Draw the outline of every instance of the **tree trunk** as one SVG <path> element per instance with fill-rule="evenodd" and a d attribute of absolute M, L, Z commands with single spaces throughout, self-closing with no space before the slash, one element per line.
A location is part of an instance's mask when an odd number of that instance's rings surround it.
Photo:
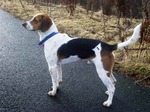
<path fill-rule="evenodd" d="M 113 14 L 111 12 L 112 3 L 111 0 L 102 0 L 102 8 L 103 14 L 109 15 Z"/>

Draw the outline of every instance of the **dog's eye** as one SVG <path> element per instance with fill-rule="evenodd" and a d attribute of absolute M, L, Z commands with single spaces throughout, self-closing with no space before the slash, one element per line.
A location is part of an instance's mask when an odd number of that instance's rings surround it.
<path fill-rule="evenodd" d="M 40 21 L 38 19 L 34 19 L 34 22 L 37 23 Z"/>

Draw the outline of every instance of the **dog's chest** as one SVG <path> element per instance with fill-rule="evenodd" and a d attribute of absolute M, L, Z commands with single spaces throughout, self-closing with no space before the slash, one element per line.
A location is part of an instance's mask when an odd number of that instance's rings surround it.
<path fill-rule="evenodd" d="M 44 49 L 45 57 L 52 57 L 57 56 L 57 51 L 62 44 L 63 46 L 63 44 L 68 42 L 68 41 L 72 39 L 66 34 L 57 34 L 57 35 L 50 39 L 46 41 L 44 45 Z"/>

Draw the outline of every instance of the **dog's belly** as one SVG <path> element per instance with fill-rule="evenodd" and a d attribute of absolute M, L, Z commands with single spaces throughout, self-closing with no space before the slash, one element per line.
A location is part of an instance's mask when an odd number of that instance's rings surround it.
<path fill-rule="evenodd" d="M 65 64 L 70 63 L 81 60 L 82 59 L 77 56 L 70 56 L 70 57 L 63 59 L 58 62 L 58 64 Z"/>

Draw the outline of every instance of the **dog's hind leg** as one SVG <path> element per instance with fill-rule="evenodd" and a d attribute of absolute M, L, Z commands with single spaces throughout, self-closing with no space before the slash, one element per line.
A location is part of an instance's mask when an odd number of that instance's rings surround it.
<path fill-rule="evenodd" d="M 117 81 L 113 74 L 113 72 L 110 76 L 110 78 L 114 85 L 114 87 Z"/>
<path fill-rule="evenodd" d="M 105 106 L 109 107 L 112 103 L 113 98 L 115 90 L 115 87 L 111 79 L 107 74 L 108 72 L 104 69 L 103 64 L 101 60 L 100 51 L 101 53 L 101 47 L 99 44 L 96 48 L 95 46 L 95 49 L 93 49 L 95 52 L 96 57 L 92 59 L 92 60 L 95 65 L 98 75 L 106 87 L 108 91 L 108 99 L 102 104 Z"/>
<path fill-rule="evenodd" d="M 102 66 L 102 64 L 97 62 L 93 63 L 95 64 L 98 75 L 106 87 L 108 91 L 107 90 L 108 97 L 107 101 L 104 102 L 103 105 L 108 107 L 112 104 L 113 96 L 115 91 L 115 87 L 110 78 L 110 77 L 107 76 L 107 72 L 103 69 L 101 68 Z"/>
<path fill-rule="evenodd" d="M 115 88 L 115 85 L 117 81 L 112 73 L 110 76 L 110 80 L 111 80 Z M 107 95 L 109 95 L 109 91 L 108 90 L 104 93 Z"/>
<path fill-rule="evenodd" d="M 50 91 L 49 90 L 48 95 L 52 96 L 56 96 L 55 95 L 57 91 L 58 85 L 59 87 L 58 80 L 58 69 L 57 65 L 53 66 L 49 66 L 49 71 L 51 76 L 52 82 L 52 91 Z"/>

